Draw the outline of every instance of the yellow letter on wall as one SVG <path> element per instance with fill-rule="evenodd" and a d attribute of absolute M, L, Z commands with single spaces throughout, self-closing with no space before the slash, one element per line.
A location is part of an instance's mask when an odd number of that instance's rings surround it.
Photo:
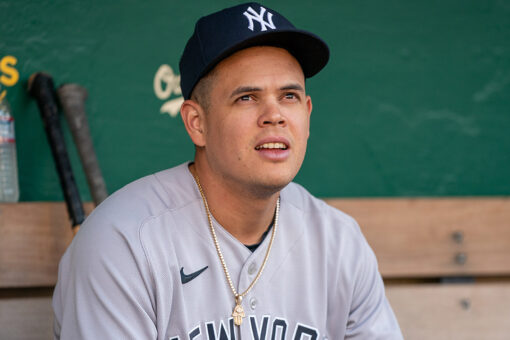
<path fill-rule="evenodd" d="M 2 74 L 0 77 L 0 83 L 6 86 L 12 86 L 16 84 L 19 79 L 19 75 L 18 71 L 14 67 L 17 62 L 16 58 L 12 56 L 6 56 L 0 60 L 0 71 Z"/>

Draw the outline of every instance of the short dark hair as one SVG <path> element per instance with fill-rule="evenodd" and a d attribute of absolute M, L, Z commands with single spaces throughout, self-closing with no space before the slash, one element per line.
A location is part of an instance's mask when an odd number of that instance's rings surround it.
<path fill-rule="evenodd" d="M 207 111 L 211 103 L 211 91 L 213 87 L 214 82 L 216 79 L 216 73 L 214 68 L 207 74 L 199 80 L 197 84 L 194 88 L 191 94 L 191 99 L 195 101 L 202 106 L 203 109 Z"/>

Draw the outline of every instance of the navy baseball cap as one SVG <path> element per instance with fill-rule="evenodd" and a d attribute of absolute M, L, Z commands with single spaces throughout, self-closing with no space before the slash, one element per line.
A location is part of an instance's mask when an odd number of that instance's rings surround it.
<path fill-rule="evenodd" d="M 329 49 L 326 43 L 319 37 L 309 32 L 298 29 L 279 13 L 257 3 L 252 2 L 231 7 L 203 17 L 197 21 L 194 32 L 187 43 L 179 63 L 182 93 L 185 99 L 190 99 L 191 94 L 198 81 L 217 65 L 221 61 L 239 50 L 255 46 L 271 46 L 284 48 L 298 60 L 307 79 L 320 71 L 327 63 L 329 59 Z"/>

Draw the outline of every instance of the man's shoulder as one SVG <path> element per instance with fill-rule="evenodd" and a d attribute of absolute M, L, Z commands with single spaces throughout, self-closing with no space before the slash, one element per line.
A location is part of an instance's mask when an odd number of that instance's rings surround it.
<path fill-rule="evenodd" d="M 178 166 L 171 168 L 143 177 L 128 184 L 115 192 L 111 195 L 95 209 L 84 225 L 95 224 L 99 221 L 103 224 L 107 224 L 122 225 L 123 227 L 140 225 L 145 220 L 154 216 L 160 215 L 166 211 L 176 209 L 196 199 L 197 195 L 193 180 L 187 168 L 187 162 Z"/>
<path fill-rule="evenodd" d="M 322 199 L 318 198 L 310 193 L 309 191 L 299 184 L 292 182 L 282 191 L 282 197 L 297 209 L 306 214 L 320 214 L 320 216 L 332 219 L 339 219 L 351 223 L 356 223 L 352 217 L 340 210 L 330 205 Z"/>
<path fill-rule="evenodd" d="M 358 223 L 354 218 L 342 211 L 330 205 L 323 200 L 314 196 L 299 184 L 291 183 L 282 191 L 282 202 L 285 201 L 294 211 L 294 215 L 299 217 L 300 224 L 305 226 L 308 239 L 326 239 L 336 248 L 341 244 L 359 244 L 365 242 L 365 240 Z"/>

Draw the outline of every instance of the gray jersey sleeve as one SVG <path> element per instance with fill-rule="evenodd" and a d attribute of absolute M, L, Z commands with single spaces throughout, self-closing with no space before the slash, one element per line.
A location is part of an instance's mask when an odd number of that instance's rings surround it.
<path fill-rule="evenodd" d="M 362 242 L 360 247 L 365 248 L 360 252 L 359 265 L 355 274 L 356 278 L 351 307 L 346 329 L 346 334 L 345 339 L 399 340 L 403 338 L 397 321 L 385 295 L 385 291 L 384 284 L 378 269 L 377 261 L 375 255 L 363 236 L 361 236 Z"/>
<path fill-rule="evenodd" d="M 156 318 L 154 312 L 154 301 L 150 270 L 141 245 L 134 240 L 140 239 L 135 235 L 131 236 L 127 233 L 137 233 L 137 228 L 119 228 L 114 224 L 123 224 L 122 220 L 112 221 L 99 210 L 89 217 L 65 254 L 59 266 L 59 280 L 54 294 L 53 307 L 55 312 L 54 329 L 54 339 L 156 339 Z"/>

